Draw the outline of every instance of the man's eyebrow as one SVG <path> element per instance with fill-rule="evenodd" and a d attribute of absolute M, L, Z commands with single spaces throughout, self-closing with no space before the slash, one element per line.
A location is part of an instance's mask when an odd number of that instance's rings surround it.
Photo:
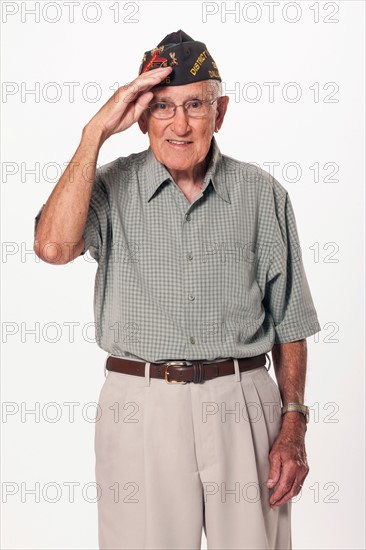
<path fill-rule="evenodd" d="M 193 99 L 203 99 L 200 97 L 200 93 L 195 93 L 197 94 L 192 94 L 186 97 L 184 101 L 187 101 Z M 167 101 L 174 102 L 172 98 L 168 96 L 164 96 L 159 98 L 155 97 L 153 99 L 157 101 Z"/>

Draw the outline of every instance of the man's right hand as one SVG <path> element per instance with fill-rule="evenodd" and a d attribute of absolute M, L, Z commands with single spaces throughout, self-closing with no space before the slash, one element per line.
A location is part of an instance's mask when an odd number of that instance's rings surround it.
<path fill-rule="evenodd" d="M 143 111 L 146 109 L 153 96 L 153 92 L 149 91 L 152 87 L 157 85 L 171 73 L 172 67 L 165 67 L 151 70 L 141 74 L 131 82 L 119 88 L 88 123 L 84 129 L 97 129 L 101 135 L 103 142 L 112 135 L 123 131 L 127 129 L 138 120 Z"/>
<path fill-rule="evenodd" d="M 96 170 L 96 165 L 100 148 L 104 141 L 112 135 L 125 130 L 137 121 L 153 97 L 152 87 L 157 85 L 170 74 L 172 67 L 151 70 L 140 75 L 130 83 L 120 87 L 87 124 L 83 129 L 81 141 L 75 153 L 47 201 L 38 222 L 34 237 L 34 250 L 38 257 L 49 263 L 56 264 L 66 264 L 81 254 L 84 247 L 84 241 L 83 237 Z"/>

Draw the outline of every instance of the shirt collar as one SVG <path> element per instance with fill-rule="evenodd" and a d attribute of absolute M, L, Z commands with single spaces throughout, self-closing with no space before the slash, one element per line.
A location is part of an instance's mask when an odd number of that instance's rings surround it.
<path fill-rule="evenodd" d="M 205 190 L 211 180 L 216 193 L 225 201 L 230 203 L 230 199 L 227 186 L 226 177 L 222 155 L 217 144 L 215 137 L 213 136 L 211 141 L 212 153 L 211 159 L 204 178 L 203 190 Z M 150 146 L 147 151 L 145 166 L 144 168 L 145 174 L 145 183 L 147 188 L 146 199 L 148 203 L 159 187 L 166 181 L 172 178 L 167 168 L 162 163 L 158 162 Z"/>

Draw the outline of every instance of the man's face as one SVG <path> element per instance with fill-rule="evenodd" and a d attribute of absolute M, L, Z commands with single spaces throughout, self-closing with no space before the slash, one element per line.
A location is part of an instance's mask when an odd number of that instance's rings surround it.
<path fill-rule="evenodd" d="M 179 107 L 172 118 L 164 120 L 154 118 L 148 110 L 143 113 L 138 121 L 140 128 L 144 133 L 148 132 L 151 148 L 157 160 L 164 165 L 171 171 L 191 171 L 196 166 L 204 161 L 209 150 L 211 141 L 214 131 L 220 128 L 225 114 L 229 97 L 226 96 L 215 102 L 210 106 L 209 114 L 203 118 L 188 117 L 184 111 L 183 107 Z M 203 81 L 180 86 L 156 87 L 151 90 L 154 94 L 150 104 L 160 101 L 167 101 L 180 105 L 191 99 L 211 100 L 217 97 L 217 89 L 215 84 L 209 81 Z M 182 144 L 174 144 L 174 140 Z"/>

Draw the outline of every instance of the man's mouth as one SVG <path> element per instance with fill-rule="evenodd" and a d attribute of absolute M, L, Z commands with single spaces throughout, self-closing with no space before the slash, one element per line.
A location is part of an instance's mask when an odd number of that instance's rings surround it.
<path fill-rule="evenodd" d="M 192 143 L 191 141 L 173 140 L 169 140 L 169 139 L 167 140 L 169 144 L 177 146 L 183 146 L 188 145 Z"/>

